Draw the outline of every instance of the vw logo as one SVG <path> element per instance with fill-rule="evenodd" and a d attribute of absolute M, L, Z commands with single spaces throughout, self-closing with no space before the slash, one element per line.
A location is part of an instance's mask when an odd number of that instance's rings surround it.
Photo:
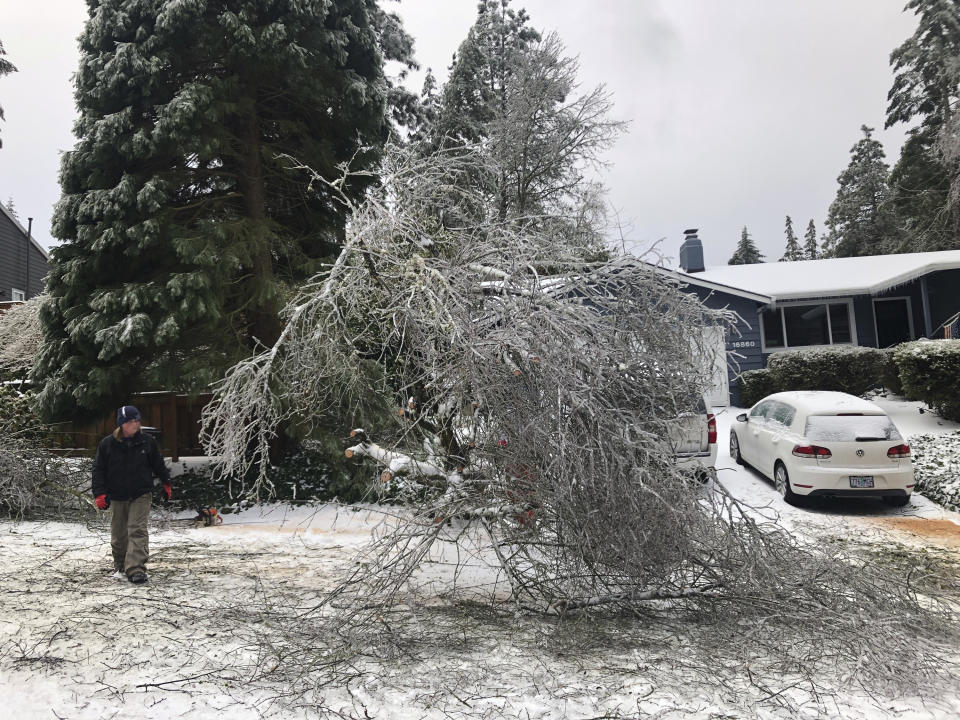
<path fill-rule="evenodd" d="M 863 457 L 865 453 L 863 449 L 859 449 L 857 450 L 856 451 L 856 455 L 859 457 Z"/>

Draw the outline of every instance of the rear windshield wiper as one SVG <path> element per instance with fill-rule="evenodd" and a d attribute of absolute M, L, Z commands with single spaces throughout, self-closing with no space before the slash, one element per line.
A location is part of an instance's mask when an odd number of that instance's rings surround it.
<path fill-rule="evenodd" d="M 855 441 L 859 442 L 882 441 L 888 439 L 883 437 L 873 437 L 866 436 L 862 437 L 855 437 Z"/>

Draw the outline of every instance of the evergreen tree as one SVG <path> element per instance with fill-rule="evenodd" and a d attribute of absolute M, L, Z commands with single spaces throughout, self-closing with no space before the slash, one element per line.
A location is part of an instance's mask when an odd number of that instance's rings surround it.
<path fill-rule="evenodd" d="M 623 125 L 608 118 L 612 104 L 603 86 L 576 96 L 578 66 L 575 60 L 564 56 L 564 47 L 555 33 L 542 37 L 529 27 L 526 12 L 509 9 L 509 0 L 485 0 L 479 4 L 478 17 L 458 51 L 442 96 L 432 147 L 481 147 L 489 157 L 492 170 L 488 176 L 472 179 L 478 185 L 482 183 L 500 220 L 540 223 L 550 217 L 554 232 L 580 234 L 582 243 L 600 242 L 584 229 L 597 227 L 583 218 L 598 212 L 598 188 L 584 181 L 586 167 L 600 163 L 600 154 L 612 144 Z"/>
<path fill-rule="evenodd" d="M 954 168 L 950 182 L 950 190 L 948 200 L 948 208 L 954 212 L 960 210 L 960 106 L 953 113 L 948 123 L 941 129 L 938 141 L 938 148 L 948 167 Z"/>
<path fill-rule="evenodd" d="M 303 162 L 325 177 L 339 177 L 338 163 L 349 162 L 357 170 L 372 166 L 388 133 L 386 81 L 375 0 L 288 3 L 271 0 L 216 0 L 176 3 L 159 0 L 105 0 L 90 3 L 90 16 L 80 40 L 82 58 L 76 80 L 78 144 L 62 161 L 62 197 L 55 210 L 53 234 L 64 242 L 53 251 L 43 318 L 46 336 L 34 373 L 43 384 L 39 402 L 50 417 L 78 417 L 118 403 L 133 390 L 199 388 L 218 378 L 226 367 L 260 343 L 272 344 L 282 327 L 278 312 L 293 286 L 315 272 L 336 249 L 345 227 L 344 211 L 329 188 L 295 166 Z M 347 195 L 360 196 L 365 185 L 355 180 Z"/>
<path fill-rule="evenodd" d="M 886 125 L 918 123 L 909 132 L 909 138 L 891 175 L 891 185 L 894 190 L 893 202 L 906 233 L 905 250 L 934 250 L 960 247 L 960 207 L 948 203 L 950 188 L 960 177 L 960 163 L 942 152 L 943 133 L 947 131 L 951 116 L 960 102 L 960 0 L 909 0 L 905 9 L 914 11 L 918 19 L 917 29 L 890 57 L 895 76 L 888 98 Z"/>
<path fill-rule="evenodd" d="M 824 232 L 820 238 L 820 248 L 819 258 L 829 258 L 834 257 L 834 250 L 832 242 L 833 240 L 832 236 L 828 233 Z"/>
<path fill-rule="evenodd" d="M 888 94 L 887 128 L 899 122 L 908 123 L 919 117 L 921 127 L 937 130 L 947 123 L 953 108 L 960 97 L 960 0 L 908 0 L 904 10 L 912 10 L 918 17 L 918 26 L 913 35 L 891 53 L 890 61 L 894 71 L 894 82 Z"/>
<path fill-rule="evenodd" d="M 785 230 L 786 242 L 784 255 L 780 258 L 780 262 L 789 261 L 797 261 L 803 259 L 803 254 L 793 228 L 792 220 L 788 214 L 785 221 Z"/>
<path fill-rule="evenodd" d="M 838 177 L 839 188 L 835 199 L 829 209 L 827 220 L 829 239 L 823 249 L 824 256 L 843 257 L 882 254 L 897 245 L 896 221 L 888 203 L 889 197 L 888 177 L 889 173 L 882 144 L 872 138 L 873 129 L 864 125 L 860 128 L 865 136 L 852 147 L 850 164 Z"/>
<path fill-rule="evenodd" d="M 951 207 L 949 200 L 951 181 L 949 165 L 937 149 L 937 141 L 932 131 L 922 128 L 909 134 L 896 164 L 891 171 L 889 184 L 891 189 L 890 204 L 902 228 L 902 241 L 890 249 L 896 252 L 914 252 L 944 250 L 960 247 L 957 235 L 960 219 L 956 208 Z"/>
<path fill-rule="evenodd" d="M 510 0 L 481 0 L 478 5 L 478 17 L 458 49 L 451 67 L 449 78 L 443 89 L 442 110 L 437 130 L 439 140 L 455 144 L 475 144 L 490 138 L 492 122 L 506 109 L 508 87 L 523 51 L 540 38 L 540 34 L 528 26 L 529 17 L 524 9 L 516 11 L 508 7 Z"/>
<path fill-rule="evenodd" d="M 427 68 L 418 102 L 418 112 L 417 121 L 411 131 L 409 140 L 413 143 L 429 146 L 432 140 L 437 134 L 437 126 L 439 119 L 441 99 L 436 78 L 431 68 Z"/>
<path fill-rule="evenodd" d="M 805 235 L 805 241 L 803 249 L 803 259 L 811 260 L 818 259 L 819 255 L 818 251 L 816 230 L 814 220 L 810 219 Z"/>
<path fill-rule="evenodd" d="M 750 235 L 745 225 L 741 234 L 741 238 L 733 255 L 728 262 L 729 265 L 737 265 L 761 263 L 764 257 L 759 251 Z"/>
<path fill-rule="evenodd" d="M 17 71 L 17 68 L 9 61 L 3 57 L 6 53 L 3 46 L 2 40 L 0 40 L 0 77 Z M 4 120 L 5 118 L 2 105 L 0 105 L 0 120 Z M 0 148 L 2 148 L 2 138 L 0 138 Z"/>

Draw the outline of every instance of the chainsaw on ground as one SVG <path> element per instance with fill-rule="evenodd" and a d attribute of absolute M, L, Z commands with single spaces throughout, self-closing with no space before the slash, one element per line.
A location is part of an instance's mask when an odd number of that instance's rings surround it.
<path fill-rule="evenodd" d="M 212 526 L 222 524 L 223 518 L 215 507 L 202 507 L 198 510 L 198 514 L 195 520 L 204 526 Z"/>

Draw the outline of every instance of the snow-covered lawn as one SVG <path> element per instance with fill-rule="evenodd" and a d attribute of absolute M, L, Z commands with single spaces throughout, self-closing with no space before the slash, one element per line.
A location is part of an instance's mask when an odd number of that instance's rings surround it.
<path fill-rule="evenodd" d="M 394 645 L 374 643 L 351 662 L 353 680 L 324 685 L 325 664 L 337 661 L 323 649 L 334 645 L 315 606 L 341 569 L 352 566 L 382 516 L 374 510 L 326 506 L 294 509 L 272 506 L 226 516 L 222 527 L 198 527 L 189 518 L 156 516 L 151 541 L 150 583 L 138 587 L 111 577 L 106 523 L 0 522 L 0 716 L 18 720 L 172 718 L 413 718 L 792 718 L 845 717 L 853 720 L 955 718 L 960 714 L 960 691 L 924 698 L 863 690 L 855 677 L 821 677 L 819 687 L 808 687 L 785 669 L 775 682 L 751 669 L 750 647 L 719 646 L 708 628 L 663 621 L 615 620 L 581 623 L 501 615 L 481 606 L 461 605 L 413 613 L 424 622 L 402 656 L 383 655 Z M 906 508 L 890 508 L 880 503 L 828 502 L 800 510 L 783 504 L 770 483 L 731 462 L 726 447 L 730 421 L 739 409 L 720 413 L 719 478 L 735 495 L 797 532 L 875 542 L 879 548 L 919 545 L 951 549 L 950 526 L 960 531 L 960 517 L 918 496 Z M 956 429 L 893 399 L 888 409 L 905 435 Z M 384 617 L 383 636 L 399 632 L 391 617 Z M 410 603 L 429 601 L 423 594 Z"/>

